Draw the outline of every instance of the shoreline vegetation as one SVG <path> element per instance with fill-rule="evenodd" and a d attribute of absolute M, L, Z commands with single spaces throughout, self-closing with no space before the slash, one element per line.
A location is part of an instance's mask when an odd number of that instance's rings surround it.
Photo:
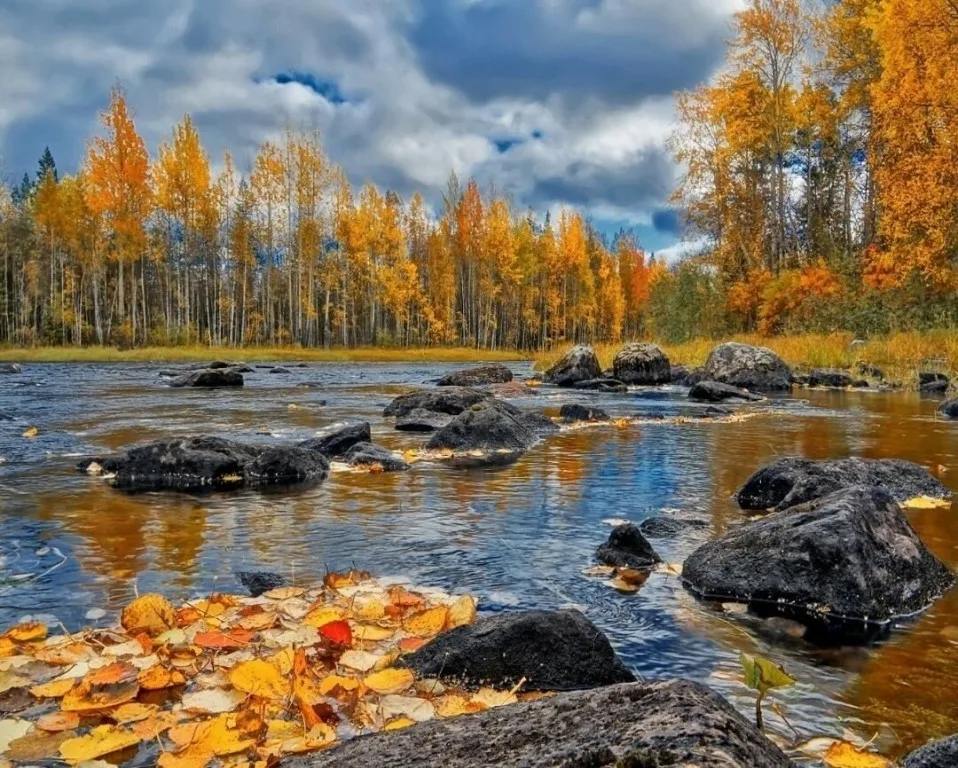
<path fill-rule="evenodd" d="M 84 346 L 0 347 L 0 361 L 23 363 L 199 362 L 219 359 L 251 362 L 262 361 L 301 361 L 321 363 L 402 363 L 406 362 L 469 363 L 532 360 L 537 370 L 543 370 L 562 356 L 573 345 L 565 344 L 546 352 L 532 352 L 508 349 L 494 350 L 465 347 L 397 347 L 315 348 L 291 346 L 155 346 L 127 349 L 104 346 Z M 958 330 L 943 330 L 904 332 L 861 340 L 849 333 L 813 334 L 767 337 L 754 334 L 740 334 L 721 339 L 702 338 L 682 343 L 659 343 L 672 363 L 693 366 L 702 365 L 713 348 L 723 341 L 735 341 L 770 348 L 792 367 L 851 369 L 861 361 L 883 368 L 890 377 L 906 383 L 920 370 L 958 371 Z M 594 347 L 603 369 L 611 366 L 613 356 L 623 343 L 596 343 Z"/>

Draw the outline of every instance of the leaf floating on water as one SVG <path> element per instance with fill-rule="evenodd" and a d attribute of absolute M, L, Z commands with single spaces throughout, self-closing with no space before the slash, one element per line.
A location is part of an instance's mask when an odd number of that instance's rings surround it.
<path fill-rule="evenodd" d="M 39 434 L 39 430 L 36 426 L 31 426 L 22 433 L 22 437 L 31 439 L 36 438 Z"/>
<path fill-rule="evenodd" d="M 615 577 L 605 582 L 606 585 L 622 593 L 635 593 L 639 591 L 640 586 L 629 582 L 619 577 Z"/>
<path fill-rule="evenodd" d="M 93 728 L 87 735 L 67 740 L 61 744 L 59 749 L 60 755 L 68 762 L 75 763 L 98 758 L 122 750 L 139 743 L 140 739 L 132 732 L 109 725 L 103 725 Z"/>
<path fill-rule="evenodd" d="M 745 684 L 754 690 L 765 691 L 775 688 L 789 687 L 796 682 L 784 669 L 767 658 L 742 652 L 740 658 L 743 671 Z"/>
<path fill-rule="evenodd" d="M 875 753 L 865 751 L 846 741 L 835 741 L 824 754 L 824 763 L 831 768 L 891 768 L 892 764 L 889 760 Z"/>
<path fill-rule="evenodd" d="M 38 622 L 26 622 L 15 626 L 6 632 L 4 637 L 19 643 L 37 642 L 43 640 L 47 637 L 47 628 L 45 624 Z"/>
<path fill-rule="evenodd" d="M 939 509 L 950 509 L 952 505 L 952 500 L 921 495 L 907 500 L 901 503 L 901 506 L 906 509 L 924 510 Z"/>

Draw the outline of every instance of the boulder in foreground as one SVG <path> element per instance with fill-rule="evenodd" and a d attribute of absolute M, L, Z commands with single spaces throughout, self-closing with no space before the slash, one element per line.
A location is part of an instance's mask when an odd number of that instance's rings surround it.
<path fill-rule="evenodd" d="M 417 651 L 403 658 L 402 663 L 412 669 L 421 677 L 436 677 L 474 687 L 489 685 L 499 688 L 513 686 L 524 678 L 523 690 L 546 691 L 583 689 L 634 681 L 635 677 L 618 658 L 605 636 L 580 612 L 573 610 L 548 611 L 535 610 L 500 614 L 482 618 L 472 624 L 445 632 Z"/>
<path fill-rule="evenodd" d="M 818 498 L 843 488 L 860 485 L 882 486 L 900 503 L 921 496 L 949 498 L 952 492 L 922 466 L 905 460 L 852 458 L 829 460 L 814 460 L 797 457 L 786 457 L 775 461 L 754 473 L 735 495 L 741 508 L 747 510 L 782 509 Z"/>
<path fill-rule="evenodd" d="M 417 410 L 452 415 L 458 415 L 468 408 L 478 403 L 491 398 L 490 393 L 466 387 L 446 387 L 438 389 L 421 389 L 396 397 L 383 411 L 384 416 L 403 417 Z"/>
<path fill-rule="evenodd" d="M 919 612 L 955 583 L 953 574 L 922 543 L 888 490 L 858 485 L 740 526 L 693 551 L 683 566 L 683 581 L 692 592 L 703 599 L 747 603 L 759 614 L 783 616 L 801 621 L 812 628 L 831 628 L 831 640 L 843 635 L 873 635 L 885 628 L 890 620 Z"/>
<path fill-rule="evenodd" d="M 244 478 L 247 485 L 253 487 L 276 486 L 286 486 L 307 483 L 315 484 L 323 481 L 329 472 L 329 465 L 324 456 L 303 447 L 283 446 L 266 448 L 244 467 Z"/>
<path fill-rule="evenodd" d="M 188 387 L 199 388 L 219 388 L 240 387 L 244 386 L 244 378 L 242 374 L 230 368 L 219 368 L 215 369 L 204 369 L 178 376 L 170 381 L 169 386 L 176 388 Z"/>
<path fill-rule="evenodd" d="M 952 398 L 952 399 L 944 401 L 938 407 L 937 412 L 942 418 L 958 420 L 958 398 Z"/>
<path fill-rule="evenodd" d="M 330 427 L 315 437 L 302 441 L 299 446 L 319 453 L 328 458 L 333 458 L 342 456 L 353 446 L 358 443 L 371 441 L 371 431 L 369 422 L 354 422 Z"/>
<path fill-rule="evenodd" d="M 702 381 L 692 385 L 688 394 L 690 400 L 702 402 L 722 402 L 727 400 L 760 401 L 762 397 L 741 388 L 715 381 Z"/>
<path fill-rule="evenodd" d="M 385 472 L 402 471 L 409 469 L 409 464 L 397 454 L 381 446 L 366 442 L 361 442 L 354 445 L 346 452 L 344 459 L 347 464 L 354 467 L 365 467 L 374 468 Z"/>
<path fill-rule="evenodd" d="M 958 764 L 958 735 L 953 735 L 948 737 L 931 742 L 915 750 L 904 757 L 901 762 L 901 768 L 955 768 Z"/>
<path fill-rule="evenodd" d="M 538 436 L 530 424 L 523 419 L 524 414 L 517 408 L 503 401 L 491 399 L 472 406 L 455 417 L 446 425 L 434 433 L 426 445 L 429 450 L 477 451 L 524 451 L 534 443 Z"/>
<path fill-rule="evenodd" d="M 730 342 L 719 345 L 712 350 L 704 367 L 705 378 L 749 390 L 764 392 L 787 391 L 791 388 L 791 371 L 784 361 L 768 348 Z"/>
<path fill-rule="evenodd" d="M 402 416 L 396 417 L 395 430 L 410 432 L 433 432 L 445 426 L 453 418 L 451 415 L 417 408 Z"/>
<path fill-rule="evenodd" d="M 670 361 L 661 348 L 654 344 L 648 343 L 629 343 L 616 354 L 613 363 L 613 376 L 627 384 L 640 385 L 652 385 L 668 383 L 672 380 L 672 373 Z"/>
<path fill-rule="evenodd" d="M 449 766 L 468 766 L 476 768 L 503 768 L 511 765 L 526 768 L 661 768 L 668 766 L 695 766 L 699 768 L 787 768 L 792 764 L 784 754 L 721 697 L 703 685 L 682 679 L 649 683 L 634 683 L 567 693 L 538 701 L 491 709 L 476 715 L 432 721 L 396 732 L 358 738 L 327 751 L 286 761 L 287 768 L 330 768 L 342 766 L 375 766 L 379 768 L 445 768 Z"/>
<path fill-rule="evenodd" d="M 661 561 L 658 555 L 637 526 L 631 523 L 625 523 L 615 527 L 606 542 L 597 549 L 596 556 L 600 562 L 616 567 L 643 568 L 648 568 Z"/>
<path fill-rule="evenodd" d="M 946 392 L 950 384 L 950 380 L 948 376 L 939 372 L 919 372 L 918 377 L 919 391 L 926 394 L 942 393 Z"/>
<path fill-rule="evenodd" d="M 513 374 L 509 368 L 500 364 L 489 365 L 470 368 L 452 372 L 444 376 L 437 381 L 437 386 L 451 386 L 472 387 L 509 382 L 513 380 Z"/>
<path fill-rule="evenodd" d="M 562 387 L 572 387 L 578 382 L 601 378 L 602 374 L 598 359 L 593 348 L 588 345 L 576 345 L 544 373 L 544 381 Z"/>

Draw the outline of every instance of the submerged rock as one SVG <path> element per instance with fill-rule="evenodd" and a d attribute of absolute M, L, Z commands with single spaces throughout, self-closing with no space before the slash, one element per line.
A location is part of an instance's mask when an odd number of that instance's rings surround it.
<path fill-rule="evenodd" d="M 857 485 L 740 526 L 695 550 L 683 564 L 683 579 L 687 587 L 701 599 L 748 603 L 757 613 L 798 619 L 812 627 L 828 626 L 838 636 L 861 633 L 865 635 L 892 620 L 924 609 L 954 583 L 953 573 L 925 548 L 887 489 Z"/>
<path fill-rule="evenodd" d="M 571 423 L 584 421 L 588 422 L 603 421 L 607 421 L 611 418 L 605 411 L 599 408 L 576 403 L 568 403 L 561 407 L 559 417 L 568 423 Z"/>
<path fill-rule="evenodd" d="M 328 474 L 329 465 L 324 456 L 318 452 L 301 447 L 271 447 L 265 449 L 254 459 L 244 466 L 244 475 L 247 485 L 257 487 L 281 485 L 286 486 L 290 485 L 322 482 Z"/>
<path fill-rule="evenodd" d="M 319 453 L 328 458 L 334 458 L 344 455 L 350 448 L 358 443 L 371 441 L 371 431 L 369 422 L 355 422 L 329 428 L 317 436 L 300 442 L 299 446 Z"/>
<path fill-rule="evenodd" d="M 427 444 L 427 448 L 433 450 L 449 449 L 455 451 L 526 451 L 536 440 L 538 435 L 532 425 L 518 408 L 502 401 L 490 399 L 472 406 L 455 417 L 446 425 L 433 434 Z"/>
<path fill-rule="evenodd" d="M 396 397 L 384 410 L 383 415 L 398 417 L 405 416 L 416 410 L 420 410 L 451 415 L 458 415 L 468 408 L 478 403 L 491 398 L 490 393 L 466 387 L 446 387 L 439 389 L 422 389 Z"/>
<path fill-rule="evenodd" d="M 598 360 L 593 348 L 588 345 L 576 345 L 544 373 L 544 381 L 563 387 L 572 387 L 577 382 L 600 378 L 602 374 Z"/>
<path fill-rule="evenodd" d="M 242 387 L 244 383 L 243 374 L 228 368 L 204 369 L 181 375 L 174 378 L 170 382 L 170 386 L 176 388 L 184 387 L 211 388 Z"/>
<path fill-rule="evenodd" d="M 451 415 L 418 408 L 404 415 L 396 418 L 395 430 L 414 432 L 433 432 L 443 427 L 453 418 Z"/>
<path fill-rule="evenodd" d="M 950 380 L 948 376 L 942 373 L 936 372 L 920 372 L 918 375 L 920 392 L 929 394 L 946 392 L 950 384 Z"/>
<path fill-rule="evenodd" d="M 504 768 L 511 765 L 528 768 L 663 768 L 667 766 L 695 766 L 699 768 L 787 768 L 792 764 L 780 750 L 721 697 L 703 685 L 684 680 L 609 686 L 587 691 L 567 692 L 543 700 L 492 709 L 475 715 L 445 719 L 436 719 L 403 730 L 355 739 L 327 751 L 283 761 L 288 768 L 332 768 L 342 766 L 375 766 L 379 768 L 445 768 L 449 766 L 469 766 L 475 768 Z"/>
<path fill-rule="evenodd" d="M 617 567 L 625 567 L 641 569 L 651 567 L 662 560 L 643 535 L 638 527 L 631 523 L 625 523 L 617 526 L 613 529 L 607 541 L 596 550 L 596 556 L 599 561 L 605 564 Z"/>
<path fill-rule="evenodd" d="M 937 409 L 937 413 L 944 418 L 949 419 L 958 419 L 958 398 L 952 398 L 941 403 Z"/>
<path fill-rule="evenodd" d="M 911 752 L 902 759 L 900 768 L 955 768 L 958 764 L 958 733 L 929 743 Z"/>
<path fill-rule="evenodd" d="M 688 529 L 704 529 L 709 527 L 710 522 L 702 518 L 681 518 L 659 515 L 646 519 L 639 525 L 639 529 L 644 536 L 655 538 L 666 538 L 678 535 Z"/>
<path fill-rule="evenodd" d="M 715 381 L 701 381 L 691 386 L 688 396 L 690 400 L 705 402 L 722 402 L 728 400 L 760 401 L 765 398 L 741 388 Z"/>
<path fill-rule="evenodd" d="M 614 377 L 628 384 L 641 385 L 651 385 L 669 383 L 672 378 L 671 364 L 667 356 L 657 345 L 649 343 L 630 343 L 616 354 L 613 363 Z"/>
<path fill-rule="evenodd" d="M 402 663 L 414 670 L 422 677 L 437 677 L 475 687 L 490 685 L 499 688 L 510 688 L 524 678 L 523 690 L 538 691 L 585 689 L 635 680 L 634 676 L 618 658 L 605 636 L 580 612 L 573 610 L 548 611 L 535 610 L 500 614 L 482 618 L 470 625 L 459 627 L 442 634 L 420 649 L 402 659 Z"/>
<path fill-rule="evenodd" d="M 287 585 L 287 580 L 281 575 L 276 573 L 264 571 L 238 571 L 235 575 L 252 597 L 258 597 L 267 591 Z"/>
<path fill-rule="evenodd" d="M 602 377 L 595 379 L 589 379 L 582 381 L 578 381 L 572 386 L 576 389 L 583 390 L 590 390 L 608 393 L 622 394 L 628 391 L 627 385 L 623 382 L 617 379 L 610 377 Z"/>
<path fill-rule="evenodd" d="M 409 464 L 397 454 L 381 446 L 366 442 L 361 442 L 352 446 L 346 453 L 344 457 L 345 462 L 351 466 L 358 467 L 362 466 L 379 468 L 386 472 L 409 470 Z"/>
<path fill-rule="evenodd" d="M 867 485 L 884 487 L 899 503 L 920 496 L 948 498 L 952 492 L 920 465 L 903 460 L 850 458 L 830 460 L 814 460 L 797 457 L 786 457 L 777 460 L 755 472 L 735 495 L 739 505 L 744 510 L 782 509 L 811 500 L 850 486 Z"/>
<path fill-rule="evenodd" d="M 280 366 L 272 368 L 267 372 L 270 374 L 287 374 L 291 373 L 287 368 Z"/>
<path fill-rule="evenodd" d="M 513 374 L 509 368 L 500 364 L 495 364 L 466 369 L 452 372 L 444 376 L 437 381 L 437 386 L 451 386 L 472 387 L 500 383 L 506 383 L 513 380 Z"/>
<path fill-rule="evenodd" d="M 13 363 L 0 363 L 0 374 L 17 374 L 22 373 L 22 368 L 19 364 Z"/>
<path fill-rule="evenodd" d="M 705 378 L 745 389 L 763 392 L 786 391 L 791 388 L 791 370 L 774 352 L 767 348 L 731 342 L 714 347 L 704 367 Z"/>

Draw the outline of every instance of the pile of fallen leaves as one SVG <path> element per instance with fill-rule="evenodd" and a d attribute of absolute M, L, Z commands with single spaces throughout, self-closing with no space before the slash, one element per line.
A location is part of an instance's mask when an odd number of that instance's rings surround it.
<path fill-rule="evenodd" d="M 0 721 L 0 765 L 28 763 L 53 758 L 80 765 L 120 764 L 134 759 L 167 768 L 197 768 L 213 763 L 232 767 L 273 765 L 284 755 L 320 750 L 359 733 L 398 729 L 437 717 L 451 717 L 517 701 L 517 692 L 485 689 L 470 693 L 445 687 L 436 679 L 420 679 L 396 662 L 441 632 L 475 621 L 476 609 L 474 598 L 388 584 L 356 571 L 328 575 L 322 585 L 310 589 L 282 587 L 256 598 L 218 594 L 174 608 L 162 595 L 150 594 L 139 597 L 122 611 L 121 627 L 50 636 L 44 624 L 19 624 L 0 636 L 0 693 L 5 711 L 18 713 Z"/>

